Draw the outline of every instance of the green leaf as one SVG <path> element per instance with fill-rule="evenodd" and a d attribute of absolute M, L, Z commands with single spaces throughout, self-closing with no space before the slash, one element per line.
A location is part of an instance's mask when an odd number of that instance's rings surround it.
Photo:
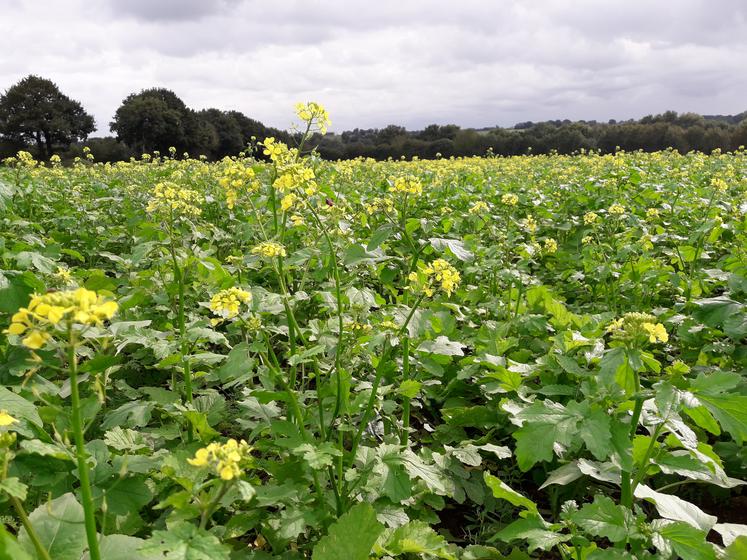
<path fill-rule="evenodd" d="M 699 530 L 688 524 L 683 522 L 675 522 L 666 525 L 659 529 L 658 533 L 667 540 L 677 555 L 683 560 L 715 560 L 716 556 L 714 546 L 706 540 L 706 531 Z"/>
<path fill-rule="evenodd" d="M 516 440 L 516 446 L 515 453 L 519 468 L 524 472 L 529 471 L 537 462 L 548 462 L 552 460 L 553 456 L 553 449 L 556 439 L 555 433 L 553 429 L 548 429 L 548 424 L 528 424 L 513 433 L 513 436 Z"/>
<path fill-rule="evenodd" d="M 20 481 L 17 477 L 10 477 L 0 481 L 0 492 L 4 492 L 13 497 L 17 498 L 22 501 L 26 500 L 28 486 Z"/>
<path fill-rule="evenodd" d="M 249 345 L 245 342 L 241 342 L 232 348 L 227 357 L 225 362 L 215 371 L 216 378 L 222 383 L 228 383 L 240 379 L 245 376 L 250 374 L 253 369 L 255 361 L 252 356 L 252 352 Z"/>
<path fill-rule="evenodd" d="M 334 458 L 343 455 L 336 446 L 329 442 L 325 442 L 317 445 L 313 445 L 305 443 L 293 449 L 293 453 L 300 456 L 315 470 L 319 470 L 332 465 Z"/>
<path fill-rule="evenodd" d="M 724 431 L 729 433 L 740 446 L 747 440 L 747 396 L 734 394 L 712 395 L 698 394 L 698 398 L 717 420 L 720 424 Z"/>
<path fill-rule="evenodd" d="M 740 536 L 725 549 L 724 560 L 744 560 L 747 556 L 747 537 L 743 536 Z"/>
<path fill-rule="evenodd" d="M 473 253 L 466 249 L 462 241 L 454 239 L 440 238 L 430 238 L 428 241 L 434 249 L 441 251 L 447 249 L 458 259 L 462 261 L 467 261 L 473 258 Z"/>
<path fill-rule="evenodd" d="M 546 523 L 539 517 L 532 516 L 527 518 L 519 519 L 506 527 L 496 534 L 494 538 L 506 542 L 510 542 L 517 539 L 526 539 L 528 546 L 527 551 L 530 553 L 536 549 L 549 550 L 557 545 L 570 539 L 571 535 L 565 535 L 549 530 Z"/>
<path fill-rule="evenodd" d="M 517 492 L 504 483 L 503 481 L 487 472 L 483 472 L 484 481 L 491 490 L 494 497 L 498 499 L 503 499 L 518 507 L 522 507 L 534 513 L 538 512 L 536 503 Z"/>
<path fill-rule="evenodd" d="M 611 416 L 601 409 L 597 408 L 582 420 L 579 426 L 579 434 L 586 446 L 596 459 L 602 461 L 606 459 L 614 451 L 611 439 Z"/>
<path fill-rule="evenodd" d="M 688 502 L 676 496 L 655 491 L 644 484 L 639 484 L 636 488 L 634 494 L 637 499 L 647 499 L 653 502 L 658 512 L 663 518 L 678 521 L 684 522 L 702 531 L 708 531 L 717 523 L 717 518 L 704 512 L 695 505 Z"/>
<path fill-rule="evenodd" d="M 600 362 L 600 380 L 607 386 L 617 385 L 623 389 L 627 395 L 631 395 L 636 391 L 635 376 L 635 372 L 629 363 L 628 356 L 624 347 L 615 347 L 605 353 Z"/>
<path fill-rule="evenodd" d="M 101 558 L 105 560 L 157 560 L 164 557 L 155 553 L 149 554 L 139 550 L 145 542 L 143 539 L 125 535 L 116 534 L 102 536 L 100 542 L 100 548 Z M 90 560 L 89 554 L 86 554 L 83 560 Z"/>
<path fill-rule="evenodd" d="M 8 533 L 3 524 L 0 524 L 0 560 L 32 560 L 32 556 L 26 552 L 12 535 Z"/>
<path fill-rule="evenodd" d="M 420 390 L 422 383 L 415 380 L 409 379 L 401 382 L 401 383 L 397 390 L 397 393 L 407 398 L 411 399 L 415 398 L 418 394 Z"/>
<path fill-rule="evenodd" d="M 459 342 L 451 341 L 447 336 L 438 336 L 435 340 L 422 342 L 418 347 L 416 351 L 446 356 L 464 356 L 463 348 L 466 346 Z"/>
<path fill-rule="evenodd" d="M 206 531 L 186 522 L 180 522 L 164 530 L 154 531 L 152 537 L 146 541 L 139 550 L 143 554 L 155 556 L 167 560 L 230 560 L 230 548 L 220 542 L 218 538 Z"/>
<path fill-rule="evenodd" d="M 725 296 L 720 296 L 713 298 L 698 300 L 693 302 L 700 307 L 693 313 L 694 317 L 709 326 L 723 328 L 723 330 L 731 339 L 738 340 L 747 336 L 747 306 L 731 299 Z"/>
<path fill-rule="evenodd" d="M 394 555 L 413 554 L 424 554 L 447 560 L 456 560 L 455 556 L 449 551 L 447 541 L 425 522 L 419 520 L 415 520 L 395 529 L 386 541 L 384 547 L 387 552 Z"/>
<path fill-rule="evenodd" d="M 377 521 L 373 507 L 367 503 L 361 503 L 354 506 L 337 520 L 329 529 L 327 535 L 321 538 L 315 546 L 312 553 L 312 560 L 367 560 L 375 543 L 384 529 L 383 525 Z"/>
<path fill-rule="evenodd" d="M 39 427 L 44 426 L 36 407 L 32 402 L 0 385 L 0 409 L 5 411 L 16 419 L 23 419 Z"/>
<path fill-rule="evenodd" d="M 570 515 L 570 519 L 591 535 L 609 539 L 612 543 L 624 540 L 630 536 L 635 530 L 635 521 L 630 510 L 620 505 L 616 505 L 611 498 L 599 494 L 595 496 L 593 504 L 586 504 L 577 511 Z"/>
<path fill-rule="evenodd" d="M 394 231 L 394 227 L 389 224 L 384 224 L 377 229 L 372 235 L 366 248 L 367 251 L 373 251 L 379 247 Z"/>
<path fill-rule="evenodd" d="M 199 435 L 201 440 L 206 442 L 216 437 L 220 434 L 210 426 L 206 413 L 193 410 L 189 410 L 182 413 L 184 417 L 188 420 Z"/>
<path fill-rule="evenodd" d="M 29 519 L 37 534 L 42 545 L 54 560 L 79 560 L 87 546 L 83 509 L 72 493 L 66 493 L 48 503 L 42 504 L 29 515 Z M 25 529 L 21 529 L 17 540 L 30 554 L 35 555 L 35 549 Z"/>

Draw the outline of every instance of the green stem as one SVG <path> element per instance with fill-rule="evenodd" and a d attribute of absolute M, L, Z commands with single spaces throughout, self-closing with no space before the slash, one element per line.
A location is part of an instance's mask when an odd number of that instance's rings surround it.
<path fill-rule="evenodd" d="M 38 536 L 25 511 L 21 502 L 15 496 L 8 496 L 36 551 L 38 557 L 43 560 L 52 560 L 46 548 L 42 545 Z"/>
<path fill-rule="evenodd" d="M 207 524 L 218 505 L 221 499 L 224 497 L 230 486 L 229 482 L 223 482 L 221 487 L 219 491 L 214 498 L 202 512 L 200 522 L 199 529 L 206 529 Z"/>
<path fill-rule="evenodd" d="M 633 476 L 632 471 L 621 471 L 621 504 L 628 508 L 632 508 L 633 500 L 633 490 L 634 490 L 632 482 Z M 635 402 L 629 435 L 629 439 L 632 445 L 635 435 L 642 410 L 643 398 L 637 395 Z"/>
<path fill-rule="evenodd" d="M 80 400 L 78 388 L 76 345 L 72 322 L 68 326 L 68 360 L 71 389 L 72 415 L 71 420 L 74 439 L 76 447 L 76 453 L 81 494 L 81 499 L 84 512 L 85 529 L 89 548 L 89 555 L 91 560 L 101 560 L 94 511 L 94 505 L 90 483 L 87 461 L 88 454 L 85 448 L 85 442 L 82 427 L 80 412 Z"/>
<path fill-rule="evenodd" d="M 170 248 L 175 279 L 177 284 L 178 295 L 177 310 L 177 318 L 180 342 L 180 354 L 182 365 L 185 392 L 185 396 L 188 403 L 192 405 L 193 399 L 193 391 L 192 384 L 191 367 L 188 356 L 186 334 L 184 300 L 185 290 L 183 273 L 178 261 L 175 248 L 172 229 Z M 193 439 L 193 430 L 191 422 L 187 424 L 188 434 L 188 439 L 191 443 Z"/>

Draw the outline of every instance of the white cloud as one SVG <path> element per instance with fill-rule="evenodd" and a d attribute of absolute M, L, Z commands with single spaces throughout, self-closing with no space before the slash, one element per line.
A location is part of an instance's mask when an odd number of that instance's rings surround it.
<path fill-rule="evenodd" d="M 272 126 L 288 127 L 296 100 L 316 99 L 328 106 L 335 130 L 383 126 L 395 122 L 415 129 L 432 122 L 484 126 L 554 118 L 589 119 L 628 118 L 669 109 L 707 113 L 736 113 L 747 109 L 743 94 L 747 87 L 747 9 L 741 0 L 721 0 L 717 11 L 709 0 L 582 0 L 504 1 L 382 0 L 378 2 L 293 0 L 274 4 L 257 0 L 104 0 L 100 2 L 9 0 L 4 7 L 0 30 L 0 89 L 32 72 L 55 80 L 65 93 L 81 101 L 96 118 L 99 134 L 108 134 L 108 123 L 124 97 L 145 87 L 170 87 L 193 108 L 237 109 Z"/>

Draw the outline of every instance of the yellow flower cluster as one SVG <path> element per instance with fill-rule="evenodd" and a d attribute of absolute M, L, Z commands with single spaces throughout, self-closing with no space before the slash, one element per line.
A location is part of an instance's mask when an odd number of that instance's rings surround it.
<path fill-rule="evenodd" d="M 15 423 L 19 421 L 12 416 L 5 410 L 0 410 L 0 427 L 6 427 Z"/>
<path fill-rule="evenodd" d="M 434 288 L 441 288 L 449 297 L 460 284 L 461 278 L 459 273 L 449 262 L 440 258 L 433 261 L 430 266 L 423 268 L 418 272 L 411 272 L 408 278 L 415 288 L 423 292 L 426 296 L 431 297 L 434 293 Z"/>
<path fill-rule="evenodd" d="M 652 219 L 656 219 L 659 217 L 660 213 L 658 209 L 656 208 L 651 208 L 647 209 L 646 214 L 647 218 Z"/>
<path fill-rule="evenodd" d="M 309 126 L 309 130 L 315 130 L 324 135 L 331 122 L 329 115 L 325 108 L 320 104 L 314 101 L 305 103 L 296 103 L 296 115 Z"/>
<path fill-rule="evenodd" d="M 728 185 L 723 179 L 719 178 L 713 178 L 710 183 L 710 186 L 718 192 L 723 193 L 728 190 Z"/>
<path fill-rule="evenodd" d="M 469 210 L 469 214 L 479 214 L 489 210 L 488 204 L 480 200 L 475 203 Z"/>
<path fill-rule="evenodd" d="M 27 308 L 21 308 L 13 315 L 11 324 L 5 332 L 14 335 L 21 335 L 26 334 L 22 341 L 23 345 L 31 349 L 39 349 L 52 338 L 47 330 L 55 327 L 64 322 L 69 322 L 85 325 L 100 325 L 104 320 L 108 320 L 116 313 L 118 306 L 116 302 L 107 300 L 93 291 L 82 288 L 74 290 L 54 292 L 41 295 L 34 295 Z"/>
<path fill-rule="evenodd" d="M 283 160 L 287 155 L 289 151 L 287 145 L 281 142 L 277 142 L 274 137 L 267 137 L 261 144 L 263 147 L 263 154 L 269 157 L 271 161 L 276 162 Z"/>
<path fill-rule="evenodd" d="M 591 236 L 584 236 L 581 241 L 583 243 L 581 244 L 587 245 L 593 243 L 593 237 Z"/>
<path fill-rule="evenodd" d="M 621 215 L 625 213 L 625 207 L 617 203 L 616 203 L 614 204 L 613 204 L 609 207 L 608 212 L 611 215 Z"/>
<path fill-rule="evenodd" d="M 501 200 L 502 203 L 509 206 L 513 206 L 517 205 L 518 201 L 519 200 L 517 195 L 512 193 L 507 193 L 502 195 Z"/>
<path fill-rule="evenodd" d="M 548 238 L 544 240 L 544 244 L 543 251 L 547 254 L 554 254 L 557 250 L 558 246 L 556 240 L 552 238 Z"/>
<path fill-rule="evenodd" d="M 202 210 L 196 205 L 203 201 L 197 191 L 184 187 L 172 182 L 167 181 L 156 184 L 149 202 L 146 209 L 147 213 L 174 214 L 178 214 L 186 216 L 199 216 Z"/>
<path fill-rule="evenodd" d="M 293 207 L 296 202 L 298 198 L 296 194 L 292 193 L 287 193 L 281 200 L 281 208 L 283 211 L 287 211 Z"/>
<path fill-rule="evenodd" d="M 585 214 L 584 213 L 583 220 L 584 224 L 587 225 L 591 225 L 597 222 L 599 217 L 595 212 L 589 212 Z"/>
<path fill-rule="evenodd" d="M 210 305 L 210 309 L 214 314 L 218 315 L 224 319 L 232 319 L 238 315 L 242 304 L 248 304 L 252 299 L 252 294 L 249 292 L 237 287 L 233 287 L 223 290 L 217 293 L 211 298 Z M 214 320 L 214 324 L 220 322 Z"/>
<path fill-rule="evenodd" d="M 629 312 L 612 322 L 607 328 L 607 332 L 611 333 L 613 339 L 620 340 L 625 342 L 644 341 L 646 340 L 651 343 L 655 343 L 659 342 L 664 343 L 668 342 L 668 334 L 664 326 L 656 321 L 656 317 L 650 314 L 634 312 Z"/>
<path fill-rule="evenodd" d="M 642 326 L 649 335 L 649 342 L 654 343 L 660 342 L 664 343 L 668 342 L 668 334 L 664 326 L 660 323 L 651 323 L 647 322 L 642 324 Z"/>
<path fill-rule="evenodd" d="M 288 255 L 285 248 L 282 244 L 275 242 L 267 241 L 261 243 L 253 248 L 252 247 L 251 253 L 265 258 L 284 257 Z"/>
<path fill-rule="evenodd" d="M 233 209 L 236 203 L 238 196 L 241 191 L 252 192 L 256 192 L 260 186 L 259 182 L 255 180 L 255 171 L 250 167 L 246 167 L 242 162 L 238 161 L 229 160 L 230 162 L 225 168 L 219 182 L 225 191 L 227 205 L 229 209 Z"/>
<path fill-rule="evenodd" d="M 299 227 L 305 224 L 303 217 L 297 214 L 293 214 L 290 218 L 292 226 L 295 227 Z"/>
<path fill-rule="evenodd" d="M 416 196 L 422 194 L 423 190 L 423 186 L 419 179 L 413 176 L 408 176 L 406 177 L 399 177 L 395 178 L 393 184 L 389 189 L 390 192 L 415 195 Z"/>
<path fill-rule="evenodd" d="M 237 442 L 235 439 L 229 439 L 225 444 L 211 443 L 206 447 L 197 450 L 194 458 L 188 459 L 188 463 L 198 468 L 208 467 L 224 481 L 229 481 L 241 476 L 242 472 L 242 463 L 244 466 L 251 461 L 250 453 L 252 448 L 243 440 Z"/>
<path fill-rule="evenodd" d="M 389 197 L 376 197 L 369 202 L 365 204 L 367 214 L 371 215 L 383 210 L 388 213 L 392 213 L 394 210 L 394 204 L 393 200 Z"/>
<path fill-rule="evenodd" d="M 536 232 L 538 225 L 534 218 L 529 214 L 523 221 L 523 226 L 525 230 L 531 234 L 533 234 Z"/>

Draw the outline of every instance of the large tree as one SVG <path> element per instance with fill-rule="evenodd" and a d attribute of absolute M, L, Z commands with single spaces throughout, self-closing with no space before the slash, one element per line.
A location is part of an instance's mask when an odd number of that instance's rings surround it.
<path fill-rule="evenodd" d="M 73 142 L 85 140 L 95 128 L 94 118 L 85 111 L 80 103 L 64 95 L 52 81 L 34 75 L 30 75 L 9 88 L 0 98 L 0 133 L 9 140 L 27 143 L 36 143 L 40 156 L 51 156 L 55 145 L 67 147 Z"/>
<path fill-rule="evenodd" d="M 111 131 L 117 133 L 117 138 L 136 150 L 147 152 L 158 150 L 164 153 L 172 146 L 181 151 L 189 148 L 189 130 L 193 116 L 182 100 L 171 91 L 163 88 L 152 88 L 128 96 L 117 110 L 114 119 L 110 124 Z"/>

